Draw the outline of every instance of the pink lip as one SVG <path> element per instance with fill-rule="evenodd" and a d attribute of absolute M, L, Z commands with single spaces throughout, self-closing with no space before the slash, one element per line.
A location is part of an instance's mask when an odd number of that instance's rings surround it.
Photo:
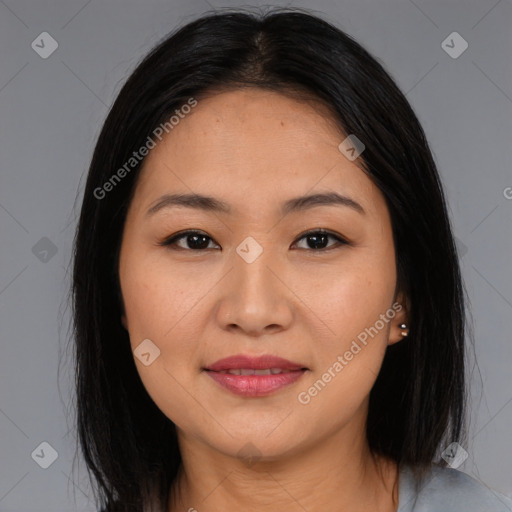
<path fill-rule="evenodd" d="M 270 375 L 239 375 L 225 374 L 212 371 L 205 371 L 209 376 L 223 387 L 236 394 L 249 397 L 256 397 L 268 395 L 296 381 L 304 374 L 306 370 L 296 370 L 289 373 Z"/>
<path fill-rule="evenodd" d="M 241 354 L 218 360 L 205 368 L 206 370 L 219 371 L 233 369 L 251 368 L 254 369 L 279 368 L 286 370 L 300 370 L 306 368 L 302 365 L 276 356 L 269 355 L 265 355 L 254 357 Z"/>
<path fill-rule="evenodd" d="M 235 355 L 218 361 L 204 369 L 209 376 L 219 384 L 230 391 L 238 395 L 249 397 L 256 397 L 268 395 L 296 381 L 304 374 L 307 369 L 303 365 L 278 357 L 270 355 L 266 355 L 255 357 L 240 355 Z M 223 370 L 236 369 L 245 369 L 264 370 L 262 369 L 277 368 L 284 370 L 289 370 L 289 373 L 274 374 L 266 375 L 237 375 L 226 373 L 218 373 Z"/>

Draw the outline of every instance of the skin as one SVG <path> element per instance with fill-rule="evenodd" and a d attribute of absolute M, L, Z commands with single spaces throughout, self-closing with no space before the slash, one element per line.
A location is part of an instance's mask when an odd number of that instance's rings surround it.
<path fill-rule="evenodd" d="M 387 346 L 403 339 L 399 325 L 408 320 L 405 305 L 327 385 L 305 405 L 296 398 L 314 384 L 351 345 L 353 340 L 403 297 L 398 292 L 391 221 L 383 195 L 362 170 L 358 161 L 350 162 L 337 148 L 345 136 L 323 106 L 255 88 L 215 94 L 202 100 L 147 156 L 128 212 L 122 242 L 119 271 L 124 306 L 123 325 L 128 330 L 133 350 L 146 338 L 160 348 L 160 355 L 149 367 L 134 358 L 144 386 L 161 411 L 176 424 L 183 463 L 173 489 L 170 511 L 268 510 L 307 511 L 341 510 L 390 512 L 397 510 L 397 465 L 370 452 L 365 434 L 369 394 L 380 368 Z M 266 397 L 242 397 L 230 393 L 201 370 L 221 358 L 240 353 L 252 355 L 273 354 L 299 363 L 309 369 L 298 381 Z M 180 207 L 165 208 L 150 216 L 145 213 L 165 192 L 206 194 L 230 203 L 231 214 Z M 283 215 L 279 207 L 284 200 L 312 193 L 335 191 L 360 203 L 364 214 L 346 206 L 324 205 Z M 208 249 L 197 249 L 183 237 L 174 249 L 158 244 L 178 231 L 196 229 L 207 235 Z M 248 264 L 235 250 L 248 235 L 254 238 L 264 250 L 256 260 Z M 329 236 L 318 249 L 303 233 L 321 227 L 350 241 L 342 245 Z M 244 447 L 243 454 L 257 457 L 252 462 L 238 453 Z"/>

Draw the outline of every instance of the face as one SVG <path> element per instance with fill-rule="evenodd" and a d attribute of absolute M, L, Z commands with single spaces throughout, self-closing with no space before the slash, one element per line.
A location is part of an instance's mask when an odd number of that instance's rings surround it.
<path fill-rule="evenodd" d="M 260 456 L 270 459 L 308 448 L 328 436 L 350 439 L 363 436 L 368 397 L 388 345 L 402 339 L 399 324 L 406 320 L 400 296 L 396 296 L 395 254 L 389 213 L 383 195 L 355 162 L 347 159 L 337 147 L 346 138 L 321 106 L 294 100 L 273 92 L 252 89 L 226 92 L 202 100 L 147 155 L 126 219 L 120 255 L 119 274 L 125 311 L 122 321 L 128 331 L 136 365 L 144 386 L 160 410 L 177 425 L 179 439 L 192 439 L 227 456 L 236 456 L 251 447 Z M 195 194 L 212 197 L 216 201 L 175 204 L 161 197 L 175 194 Z M 319 194 L 332 200 L 291 200 Z M 221 363 L 217 361 L 234 356 L 247 356 Z"/>

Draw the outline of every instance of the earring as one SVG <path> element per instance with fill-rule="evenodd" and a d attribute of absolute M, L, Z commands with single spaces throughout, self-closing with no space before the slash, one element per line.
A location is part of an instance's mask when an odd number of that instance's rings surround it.
<path fill-rule="evenodd" d="M 407 325 L 404 323 L 403 323 L 399 325 L 399 328 L 402 329 L 401 335 L 405 337 L 406 336 L 408 336 L 408 332 L 404 329 L 407 329 Z"/>

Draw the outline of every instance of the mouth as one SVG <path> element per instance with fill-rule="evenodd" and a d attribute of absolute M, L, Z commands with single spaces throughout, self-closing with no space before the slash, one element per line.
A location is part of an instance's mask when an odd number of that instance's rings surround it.
<path fill-rule="evenodd" d="M 243 355 L 237 355 L 222 359 L 203 369 L 212 379 L 225 389 L 240 396 L 251 397 L 259 397 L 271 394 L 296 382 L 309 369 L 302 365 L 282 358 L 270 355 L 255 357 Z"/>
<path fill-rule="evenodd" d="M 230 369 L 218 371 L 218 373 L 236 375 L 274 375 L 293 372 L 298 370 L 290 370 L 279 368 L 256 369 L 252 368 L 241 368 L 243 369 L 230 368 Z"/>

